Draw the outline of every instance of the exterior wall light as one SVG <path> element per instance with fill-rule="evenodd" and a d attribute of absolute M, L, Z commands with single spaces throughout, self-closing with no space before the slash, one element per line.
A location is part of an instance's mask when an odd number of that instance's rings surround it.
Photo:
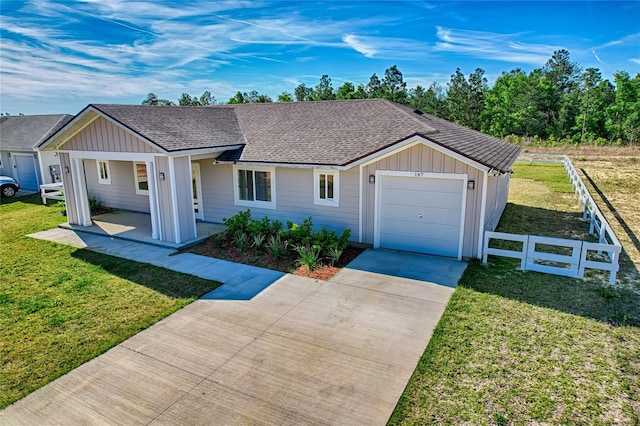
<path fill-rule="evenodd" d="M 467 183 L 467 189 L 470 190 L 474 190 L 475 188 L 475 180 L 469 180 Z"/>
<path fill-rule="evenodd" d="M 375 184 L 375 175 L 369 175 L 369 183 L 371 184 Z"/>
<path fill-rule="evenodd" d="M 165 174 L 164 172 L 160 172 L 159 175 L 159 179 L 162 181 L 166 180 L 165 179 Z"/>

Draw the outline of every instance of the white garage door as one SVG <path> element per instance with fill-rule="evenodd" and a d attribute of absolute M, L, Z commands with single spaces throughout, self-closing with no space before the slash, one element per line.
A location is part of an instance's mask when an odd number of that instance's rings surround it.
<path fill-rule="evenodd" d="M 35 190 L 39 189 L 36 167 L 33 154 L 13 154 L 17 173 L 16 177 L 22 189 Z"/>
<path fill-rule="evenodd" d="M 379 175 L 378 226 L 380 247 L 460 258 L 460 244 L 461 240 L 465 178 L 444 178 Z"/>

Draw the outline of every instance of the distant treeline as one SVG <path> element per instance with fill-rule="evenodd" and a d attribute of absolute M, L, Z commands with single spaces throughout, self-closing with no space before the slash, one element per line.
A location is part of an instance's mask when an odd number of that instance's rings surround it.
<path fill-rule="evenodd" d="M 280 102 L 382 98 L 406 105 L 497 137 L 510 139 L 516 142 L 523 140 L 542 140 L 554 143 L 584 143 L 627 145 L 640 143 L 640 73 L 632 78 L 626 71 L 618 71 L 614 76 L 614 83 L 602 78 L 600 70 L 596 68 L 581 69 L 579 65 L 571 61 L 569 51 L 559 50 L 554 53 L 544 66 L 527 73 L 518 68 L 501 74 L 492 87 L 488 85 L 484 69 L 478 68 L 467 77 L 457 68 L 445 87 L 435 82 L 427 88 L 420 86 L 408 89 L 402 74 L 395 65 L 385 70 L 383 79 L 374 73 L 367 84 L 344 83 L 335 90 L 328 75 L 323 75 L 317 85 L 310 87 L 300 83 L 293 91 L 279 94 L 276 101 Z M 229 100 L 229 104 L 271 102 L 271 98 L 254 90 L 250 92 L 238 92 Z M 215 97 L 207 90 L 199 98 L 183 93 L 178 101 L 179 105 L 205 106 L 215 104 Z M 150 105 L 176 105 L 171 101 L 160 99 L 152 92 L 141 104 Z"/>

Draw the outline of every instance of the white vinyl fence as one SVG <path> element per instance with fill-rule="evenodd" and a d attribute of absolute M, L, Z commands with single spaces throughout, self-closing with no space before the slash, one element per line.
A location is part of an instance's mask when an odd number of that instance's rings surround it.
<path fill-rule="evenodd" d="M 46 184 L 40 185 L 40 192 L 43 204 L 47 204 L 47 199 L 51 199 L 56 200 L 65 201 L 63 184 L 61 182 L 57 183 Z"/>
<path fill-rule="evenodd" d="M 614 232 L 599 209 L 568 157 L 564 155 L 522 154 L 517 161 L 562 163 L 568 175 L 580 205 L 584 207 L 583 219 L 590 222 L 589 230 L 590 234 L 597 235 L 599 241 L 595 243 L 586 241 L 485 231 L 483 258 L 483 263 L 487 263 L 488 255 L 494 255 L 521 259 L 521 270 L 529 270 L 577 278 L 584 278 L 585 269 L 593 269 L 609 271 L 609 281 L 611 285 L 615 284 L 616 276 L 619 266 L 619 257 L 622 247 Z M 510 241 L 522 246 L 520 250 L 488 247 L 491 240 Z"/>

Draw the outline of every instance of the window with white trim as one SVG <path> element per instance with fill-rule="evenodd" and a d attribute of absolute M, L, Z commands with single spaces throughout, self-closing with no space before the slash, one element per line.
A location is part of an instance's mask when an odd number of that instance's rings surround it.
<path fill-rule="evenodd" d="M 97 164 L 98 182 L 100 184 L 111 185 L 111 175 L 109 165 L 109 160 L 97 160 Z"/>
<path fill-rule="evenodd" d="M 339 171 L 333 170 L 320 170 L 316 169 L 314 172 L 314 204 L 337 207 L 339 206 Z"/>
<path fill-rule="evenodd" d="M 148 181 L 147 168 L 145 163 L 133 163 L 134 170 L 135 190 L 136 194 L 141 195 L 148 195 Z"/>
<path fill-rule="evenodd" d="M 234 166 L 234 200 L 236 205 L 260 207 L 266 208 L 275 209 L 275 171 L 273 167 L 250 167 Z"/>

